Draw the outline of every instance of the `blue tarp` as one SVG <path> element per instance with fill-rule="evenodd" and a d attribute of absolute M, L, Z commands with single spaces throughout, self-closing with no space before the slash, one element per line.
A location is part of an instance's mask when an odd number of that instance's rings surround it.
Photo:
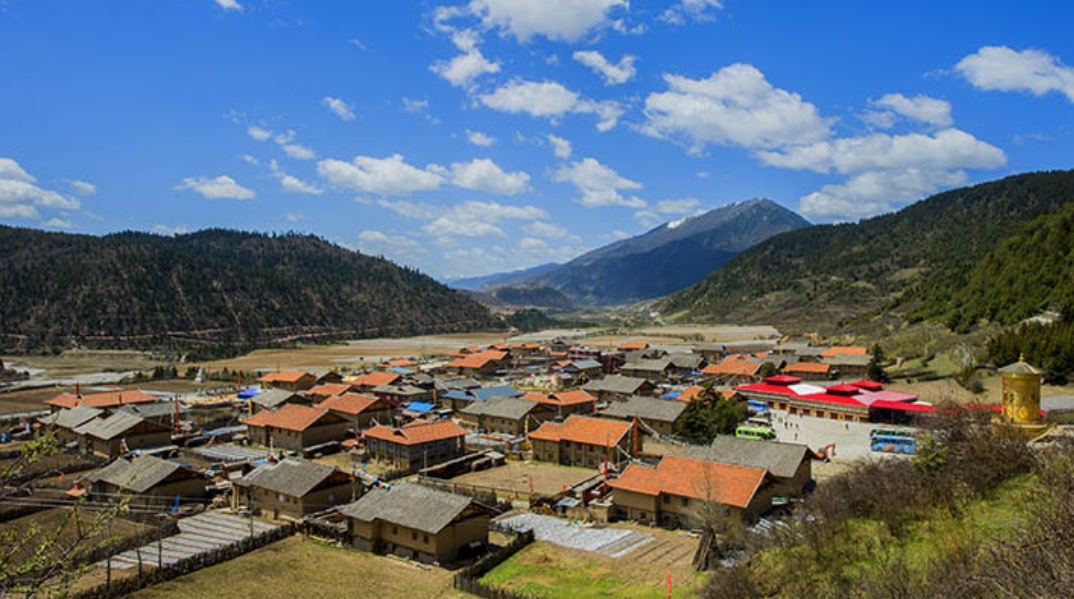
<path fill-rule="evenodd" d="M 664 398 L 673 399 L 677 398 L 681 396 L 681 392 L 677 391 L 673 391 L 663 395 Z"/>
<path fill-rule="evenodd" d="M 237 394 L 238 399 L 249 399 L 259 394 L 260 390 L 255 387 L 248 387 Z"/>
<path fill-rule="evenodd" d="M 399 367 L 389 367 L 388 371 L 402 376 L 406 376 L 414 374 L 414 372 L 405 368 Z"/>
<path fill-rule="evenodd" d="M 413 402 L 408 405 L 406 409 L 412 412 L 421 413 L 425 413 L 430 412 L 436 407 L 435 404 L 419 402 Z"/>

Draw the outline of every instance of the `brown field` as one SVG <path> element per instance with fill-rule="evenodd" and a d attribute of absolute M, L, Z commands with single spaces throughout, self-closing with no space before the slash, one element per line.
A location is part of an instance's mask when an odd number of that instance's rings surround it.
<path fill-rule="evenodd" d="M 654 536 L 655 540 L 622 557 L 615 558 L 539 541 L 521 551 L 485 576 L 482 581 L 504 588 L 529 593 L 535 597 L 546 598 L 569 597 L 580 599 L 611 597 L 634 599 L 665 598 L 667 593 L 667 577 L 670 572 L 674 598 L 695 597 L 702 578 L 692 569 L 692 561 L 699 540 L 681 533 L 633 525 L 616 524 L 616 528 L 631 528 Z"/>
<path fill-rule="evenodd" d="M 54 356 L 35 355 L 21 356 L 3 356 L 5 364 L 16 367 L 23 366 L 47 371 L 45 377 L 66 377 L 80 374 L 112 371 L 147 370 L 164 363 L 153 359 L 146 352 L 122 350 L 69 350 Z"/>
<path fill-rule="evenodd" d="M 325 545 L 319 542 L 295 536 L 267 546 L 243 556 L 141 591 L 129 596 L 133 599 L 288 599 L 299 597 L 309 599 L 345 597 L 370 597 L 380 599 L 424 599 L 469 597 L 452 589 L 452 573 L 441 568 L 422 566 L 405 560 Z"/>
<path fill-rule="evenodd" d="M 30 531 L 36 528 L 37 532 L 30 536 L 30 542 L 15 556 L 14 563 L 23 563 L 37 548 L 40 541 L 44 539 L 44 535 L 53 533 L 60 528 L 72 508 L 54 508 L 0 524 L 0 534 L 6 531 L 15 530 L 19 532 L 20 537 L 26 538 Z M 151 529 L 143 524 L 115 517 L 111 522 L 110 529 L 106 528 L 98 534 L 86 539 L 80 547 L 84 549 L 91 549 L 111 539 L 115 542 Z M 73 517 L 63 528 L 51 553 L 58 556 L 64 547 L 68 547 L 78 537 Z M 91 530 L 96 513 L 86 510 L 80 510 L 78 517 L 84 530 Z"/>
<path fill-rule="evenodd" d="M 43 403 L 63 393 L 74 393 L 75 387 L 59 386 L 34 389 L 0 392 L 0 414 L 4 414 L 38 410 L 48 408 Z M 228 384 L 214 380 L 205 384 L 197 384 L 190 380 L 180 379 L 171 380 L 145 381 L 137 383 L 118 385 L 121 389 L 138 389 L 181 393 L 194 392 L 205 389 L 214 389 Z M 83 394 L 89 391 L 88 387 L 82 387 Z"/>
<path fill-rule="evenodd" d="M 962 404 L 972 403 L 991 404 L 1000 404 L 1002 395 L 1002 379 L 998 374 L 990 373 L 981 373 L 985 391 L 979 395 L 975 395 L 964 388 L 953 379 L 908 383 L 899 380 L 888 385 L 890 390 L 916 394 L 923 400 L 936 404 L 949 400 Z M 1041 397 L 1048 397 L 1060 395 L 1074 395 L 1074 385 L 1059 386 L 1043 385 L 1041 389 Z"/>
<path fill-rule="evenodd" d="M 517 494 L 528 495 L 530 490 L 529 481 L 532 476 L 534 491 L 540 495 L 552 495 L 561 492 L 563 485 L 570 487 L 594 476 L 599 473 L 596 469 L 562 466 L 544 463 L 509 462 L 504 466 L 467 474 L 451 479 L 451 483 L 460 483 L 494 489 L 500 494 Z"/>

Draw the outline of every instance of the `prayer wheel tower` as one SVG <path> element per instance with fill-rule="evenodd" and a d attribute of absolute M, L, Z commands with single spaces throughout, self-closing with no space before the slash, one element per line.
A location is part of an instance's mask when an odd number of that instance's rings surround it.
<path fill-rule="evenodd" d="M 1040 395 L 1043 372 L 1024 361 L 1024 356 L 1017 362 L 999 369 L 1002 380 L 1003 422 L 1008 426 L 1021 430 L 1029 436 L 1036 436 L 1049 428 L 1040 415 L 1041 400 Z"/>

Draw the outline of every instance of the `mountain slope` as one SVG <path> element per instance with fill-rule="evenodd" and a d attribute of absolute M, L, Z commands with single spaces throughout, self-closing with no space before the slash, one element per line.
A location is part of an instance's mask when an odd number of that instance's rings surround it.
<path fill-rule="evenodd" d="M 567 263 L 539 273 L 517 278 L 499 279 L 499 284 L 545 286 L 559 290 L 576 302 L 602 305 L 622 303 L 662 296 L 695 283 L 739 252 L 773 235 L 807 226 L 808 222 L 793 212 L 769 200 L 750 200 L 718 208 L 697 216 L 661 225 L 639 236 L 615 242 L 587 253 Z"/>
<path fill-rule="evenodd" d="M 254 347 L 296 339 L 319 339 L 469 330 L 493 326 L 497 323 L 485 307 L 415 271 L 339 247 L 315 237 L 292 234 L 277 236 L 213 229 L 171 238 L 130 232 L 98 237 L 0 227 L 0 346 L 6 349 L 35 350 L 63 347 L 73 341 L 87 345 L 153 347 L 166 337 L 189 345 Z"/>
<path fill-rule="evenodd" d="M 941 312 L 928 306 L 941 304 L 965 286 L 975 266 L 1004 240 L 1036 218 L 1056 211 L 1074 198 L 1074 171 L 1026 174 L 938 194 L 896 212 L 851 224 L 817 226 L 776 236 L 739 255 L 698 284 L 669 297 L 657 306 L 666 314 L 677 313 L 693 319 L 782 324 L 834 323 L 887 307 L 909 315 L 938 316 Z M 1012 297 L 1023 292 L 1008 288 L 1003 294 Z"/>
<path fill-rule="evenodd" d="M 455 289 L 474 291 L 485 291 L 511 285 L 516 281 L 523 281 L 529 277 L 543 273 L 561 265 L 557 263 L 546 263 L 535 267 L 504 273 L 497 273 L 484 276 L 453 279 L 445 281 L 446 284 Z"/>

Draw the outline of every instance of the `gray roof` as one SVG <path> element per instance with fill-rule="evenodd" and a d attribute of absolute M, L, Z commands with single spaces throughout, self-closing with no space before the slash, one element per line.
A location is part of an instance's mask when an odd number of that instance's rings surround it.
<path fill-rule="evenodd" d="M 636 417 L 645 420 L 664 422 L 673 422 L 678 419 L 687 406 L 685 402 L 637 396 L 632 396 L 627 401 L 614 403 L 601 412 L 602 415 L 621 419 L 630 419 Z"/>
<path fill-rule="evenodd" d="M 584 370 L 603 367 L 601 363 L 595 360 L 589 359 L 583 359 L 571 362 L 573 366 L 581 370 Z"/>
<path fill-rule="evenodd" d="M 1000 373 L 1032 375 L 1036 376 L 1043 375 L 1043 371 L 1025 362 L 1024 359 L 1020 359 L 1019 361 L 998 369 Z"/>
<path fill-rule="evenodd" d="M 104 410 L 82 405 L 69 409 L 63 409 L 58 412 L 38 418 L 38 422 L 45 425 L 49 425 L 53 424 L 58 427 L 66 429 L 74 429 L 90 421 L 104 413 Z"/>
<path fill-rule="evenodd" d="M 472 502 L 471 498 L 426 487 L 416 484 L 403 482 L 395 485 L 389 490 L 373 489 L 356 502 L 341 507 L 340 512 L 349 517 L 365 522 L 379 520 L 433 534 L 437 533 L 447 526 L 465 510 Z"/>
<path fill-rule="evenodd" d="M 731 436 L 718 436 L 710 446 L 693 446 L 680 451 L 679 455 L 718 462 L 767 469 L 772 475 L 782 478 L 789 478 L 793 477 L 803 459 L 806 459 L 808 449 L 805 445 L 772 441 L 759 441 L 747 439 L 741 439 Z"/>
<path fill-rule="evenodd" d="M 276 463 L 267 463 L 253 470 L 234 483 L 240 486 L 261 488 L 293 497 L 302 497 L 327 480 L 336 468 L 315 462 L 296 458 L 288 458 Z"/>
<path fill-rule="evenodd" d="M 110 440 L 125 433 L 132 428 L 145 421 L 144 418 L 126 412 L 118 411 L 106 417 L 98 417 L 76 428 L 74 432 L 81 435 L 89 435 L 104 440 Z"/>
<path fill-rule="evenodd" d="M 676 368 L 684 368 L 695 369 L 699 368 L 703 360 L 702 356 L 696 354 L 678 353 L 673 353 L 668 355 L 666 359 Z"/>
<path fill-rule="evenodd" d="M 821 357 L 823 353 L 829 349 L 828 347 L 806 346 L 794 350 L 794 354 L 801 357 Z M 785 346 L 784 350 L 787 351 Z"/>
<path fill-rule="evenodd" d="M 428 390 L 410 385 L 378 385 L 371 390 L 375 394 L 379 393 L 386 394 L 408 396 L 416 396 L 428 394 Z"/>
<path fill-rule="evenodd" d="M 451 389 L 460 389 L 467 390 L 481 387 L 482 384 L 474 379 L 470 378 L 463 378 L 459 379 L 455 379 L 443 381 L 440 381 L 444 388 Z"/>
<path fill-rule="evenodd" d="M 644 385 L 648 380 L 644 379 L 628 377 L 620 375 L 611 375 L 600 379 L 592 381 L 586 384 L 583 389 L 587 391 L 620 393 L 625 394 L 633 394 Z"/>
<path fill-rule="evenodd" d="M 671 360 L 667 358 L 662 358 L 658 359 L 641 359 L 627 362 L 619 369 L 624 370 L 634 370 L 648 372 L 662 372 L 668 368 L 671 364 Z"/>
<path fill-rule="evenodd" d="M 834 356 L 823 357 L 821 362 L 837 366 L 867 366 L 871 360 L 871 356 L 855 354 L 838 354 Z"/>
<path fill-rule="evenodd" d="M 144 493 L 176 472 L 185 468 L 177 463 L 151 456 L 139 456 L 131 459 L 118 458 L 106 466 L 88 475 L 88 479 L 93 482 L 103 481 L 136 493 Z"/>
<path fill-rule="evenodd" d="M 122 406 L 120 410 L 126 412 L 145 418 L 158 418 L 171 416 L 175 414 L 176 408 L 176 402 L 166 401 L 161 402 L 133 404 Z M 178 410 L 181 415 L 190 412 L 189 408 L 180 403 Z"/>
<path fill-rule="evenodd" d="M 723 348 L 725 352 L 742 352 L 765 351 L 772 349 L 778 346 L 777 340 L 744 340 L 742 341 L 736 341 L 726 342 L 722 344 Z"/>
<path fill-rule="evenodd" d="M 487 401 L 481 402 L 474 402 L 459 411 L 463 414 L 480 415 L 518 420 L 524 417 L 540 405 L 536 402 L 514 397 L 493 397 Z"/>
<path fill-rule="evenodd" d="M 294 392 L 277 388 L 272 388 L 261 391 L 250 400 L 256 405 L 270 409 L 276 408 L 285 403 L 293 397 L 298 395 Z"/>

